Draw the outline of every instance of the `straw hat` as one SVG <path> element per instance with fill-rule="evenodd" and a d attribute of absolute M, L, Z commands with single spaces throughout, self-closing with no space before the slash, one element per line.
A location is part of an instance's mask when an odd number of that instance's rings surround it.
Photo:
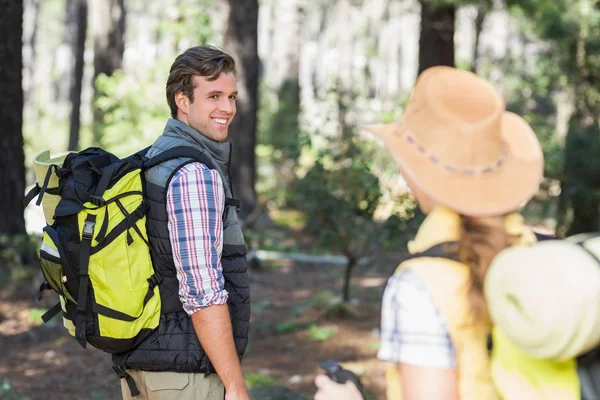
<path fill-rule="evenodd" d="M 567 360 L 582 354 L 600 344 L 600 263 L 597 259 L 600 255 L 600 235 L 587 240 L 580 245 L 570 240 L 552 240 L 540 242 L 529 246 L 519 246 L 506 249 L 496 257 L 487 273 L 484 285 L 488 308 L 494 322 L 510 340 L 530 356 L 541 359 Z"/>
<path fill-rule="evenodd" d="M 405 173 L 429 196 L 436 202 L 469 216 L 489 216 L 502 214 L 515 210 L 536 193 L 543 176 L 543 156 L 539 142 L 531 128 L 521 117 L 506 111 L 502 97 L 489 83 L 472 73 L 441 65 L 425 70 L 419 77 L 411 97 L 400 120 L 392 124 L 365 127 L 381 139 L 392 154 L 401 164 Z"/>
<path fill-rule="evenodd" d="M 33 161 L 35 174 L 37 183 L 40 187 L 43 185 L 49 168 L 53 165 L 62 166 L 65 158 L 69 154 L 68 152 L 57 154 L 52 157 L 49 151 L 43 151 L 35 156 Z M 54 212 L 61 196 L 51 194 L 47 192 L 43 194 L 42 203 L 42 207 L 46 222 L 49 226 L 54 223 Z M 53 171 L 48 182 L 47 189 L 57 188 L 59 184 L 59 179 Z"/>

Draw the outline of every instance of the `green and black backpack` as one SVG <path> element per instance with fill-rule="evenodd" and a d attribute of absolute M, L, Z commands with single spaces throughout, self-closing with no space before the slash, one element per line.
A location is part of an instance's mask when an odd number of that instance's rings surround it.
<path fill-rule="evenodd" d="M 64 327 L 85 348 L 87 343 L 108 353 L 119 353 L 127 351 L 138 345 L 158 326 L 161 312 L 160 287 L 163 277 L 154 271 L 146 228 L 146 215 L 149 207 L 145 199 L 145 171 L 163 162 L 180 157 L 187 157 L 203 163 L 211 168 L 211 163 L 202 153 L 190 147 L 176 147 L 149 159 L 145 157 L 148 148 L 123 159 L 97 147 L 67 154 L 62 165 L 49 165 L 44 182 L 35 186 L 26 197 L 25 204 L 38 195 L 37 205 L 41 204 L 44 194 L 58 195 L 60 199 L 54 210 L 53 223 L 44 227 L 40 254 L 41 268 L 46 281 L 40 286 L 39 301 L 44 291 L 51 290 L 58 294 L 59 302 L 41 317 L 46 322 L 62 312 Z M 58 178 L 58 187 L 49 188 L 48 183 L 53 175 Z"/>

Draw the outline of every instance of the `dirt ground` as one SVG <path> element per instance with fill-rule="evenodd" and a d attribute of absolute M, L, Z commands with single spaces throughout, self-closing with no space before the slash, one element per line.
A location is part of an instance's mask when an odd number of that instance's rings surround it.
<path fill-rule="evenodd" d="M 375 358 L 379 341 L 379 307 L 385 280 L 392 270 L 394 264 L 388 256 L 374 265 L 357 267 L 352 284 L 352 302 L 358 315 L 344 319 L 325 317 L 329 302 L 341 293 L 343 266 L 304 264 L 281 262 L 267 266 L 263 271 L 251 273 L 253 314 L 249 349 L 242 368 L 251 386 L 283 385 L 311 399 L 314 394 L 313 378 L 319 371 L 319 362 L 326 360 L 335 360 L 359 374 L 370 399 L 384 399 L 384 365 Z M 68 336 L 58 320 L 52 324 L 41 325 L 38 318 L 42 313 L 30 287 L 2 291 L 0 299 L 0 400 L 45 399 L 121 399 L 119 379 L 112 369 L 110 356 L 90 347 L 84 350 Z"/>

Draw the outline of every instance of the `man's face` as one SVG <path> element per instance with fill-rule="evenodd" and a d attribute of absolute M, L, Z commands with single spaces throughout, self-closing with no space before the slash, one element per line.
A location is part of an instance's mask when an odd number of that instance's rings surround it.
<path fill-rule="evenodd" d="M 236 113 L 237 82 L 235 76 L 231 73 L 221 73 L 216 80 L 210 81 L 201 76 L 194 76 L 192 81 L 194 86 L 194 99 L 193 104 L 185 94 L 181 93 L 177 93 L 175 99 L 179 109 L 177 119 L 187 124 L 212 140 L 220 142 L 227 139 L 229 126 Z"/>

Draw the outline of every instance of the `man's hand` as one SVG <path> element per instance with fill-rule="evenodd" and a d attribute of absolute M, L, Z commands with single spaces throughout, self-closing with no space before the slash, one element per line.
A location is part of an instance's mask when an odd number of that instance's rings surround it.
<path fill-rule="evenodd" d="M 343 384 L 340 384 L 332 381 L 331 379 L 324 375 L 318 375 L 315 379 L 315 385 L 317 386 L 318 390 L 314 397 L 314 400 L 364 400 L 361 394 L 355 384 L 349 381 Z"/>

